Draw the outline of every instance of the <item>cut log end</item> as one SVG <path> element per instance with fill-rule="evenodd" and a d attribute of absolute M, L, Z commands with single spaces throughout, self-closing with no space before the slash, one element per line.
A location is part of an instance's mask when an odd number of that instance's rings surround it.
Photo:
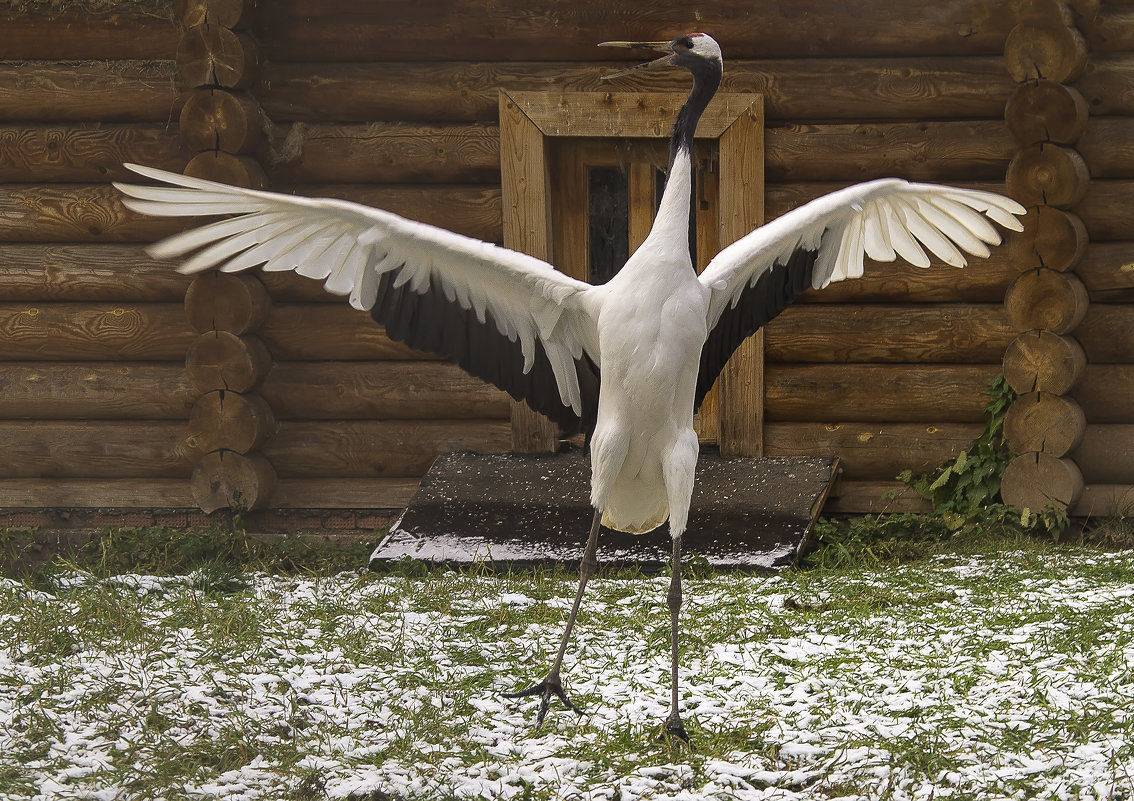
<path fill-rule="evenodd" d="M 192 473 L 191 486 L 195 501 L 202 510 L 209 513 L 226 508 L 236 510 L 255 510 L 265 507 L 274 490 L 277 480 L 276 473 L 269 461 L 261 455 L 248 456 L 222 450 L 207 454 Z"/>
<path fill-rule="evenodd" d="M 1010 323 L 1019 333 L 1039 329 L 1061 334 L 1068 334 L 1077 327 L 1086 314 L 1089 304 L 1089 297 L 1085 286 L 1077 276 L 1048 269 L 1040 269 L 1021 274 L 1008 289 L 1005 298 L 1005 306 Z"/>
<path fill-rule="evenodd" d="M 257 336 L 239 336 L 225 331 L 212 331 L 200 335 L 190 346 L 186 361 L 186 368 L 191 382 L 196 391 L 201 394 L 217 390 L 230 390 L 238 392 L 247 392 L 258 386 L 271 367 L 272 359 L 268 349 Z"/>
<path fill-rule="evenodd" d="M 1005 470 L 1001 485 L 1001 494 L 1005 503 L 1037 512 L 1049 507 L 1065 510 L 1076 502 L 1082 493 L 1084 485 L 1083 476 L 1075 462 L 1067 458 L 1058 458 L 1044 453 L 1025 453 L 1013 460 Z"/>
<path fill-rule="evenodd" d="M 189 96 L 180 114 L 179 125 L 182 136 L 191 148 L 198 151 L 217 150 L 235 154 L 248 153 L 255 150 L 263 134 L 259 107 L 255 100 L 245 93 L 206 88 L 193 91 Z"/>
<path fill-rule="evenodd" d="M 214 271 L 198 275 L 188 288 L 185 299 L 186 314 L 190 322 L 196 330 L 202 333 L 215 330 L 241 335 L 256 331 L 264 324 L 269 313 L 271 304 L 267 290 L 257 276 L 252 274 L 228 274 Z"/>
<path fill-rule="evenodd" d="M 1011 132 L 1020 144 L 1025 146 L 1046 142 L 1064 145 L 1073 145 L 1086 129 L 1090 105 L 1078 90 L 1051 80 L 1036 80 L 1019 84 L 1008 100 L 1005 111 L 1005 119 Z"/>
<path fill-rule="evenodd" d="M 1078 384 L 1086 369 L 1086 357 L 1083 349 L 1075 339 L 1046 331 L 1034 330 L 1023 333 L 1012 342 L 1006 350 L 1003 362 L 1003 372 L 1008 383 L 1016 393 L 1022 394 L 1039 391 L 1061 395 L 1065 394 Z"/>
<path fill-rule="evenodd" d="M 1061 18 L 1046 19 L 1031 19 L 1016 26 L 1010 31 L 1005 44 L 1005 59 L 1010 75 L 1018 82 L 1046 79 L 1061 83 L 1072 83 L 1085 69 L 1088 57 L 1088 47 L 1082 34 L 1066 25 Z"/>
<path fill-rule="evenodd" d="M 1085 160 L 1075 150 L 1057 145 L 1040 143 L 1022 149 L 1009 165 L 1006 177 L 1006 189 L 1012 197 L 1027 206 L 1046 205 L 1060 207 L 1074 206 L 1084 198 L 1090 183 L 1090 172 Z"/>
<path fill-rule="evenodd" d="M 1010 447 L 1015 453 L 1038 452 L 1056 457 L 1066 456 L 1081 442 L 1086 430 L 1086 418 L 1078 404 L 1070 398 L 1045 392 L 1032 392 L 1021 396 L 1010 406 L 1004 422 L 1004 436 Z"/>
<path fill-rule="evenodd" d="M 201 396 L 193 406 L 189 420 L 190 443 L 202 452 L 208 453 L 222 449 L 246 455 L 260 448 L 275 431 L 276 423 L 271 408 L 263 398 L 255 394 L 244 394 L 231 391 L 214 391 Z"/>
<path fill-rule="evenodd" d="M 1009 257 L 1013 265 L 1023 270 L 1045 267 L 1052 270 L 1065 271 L 1073 269 L 1084 257 L 1089 243 L 1088 231 L 1082 220 L 1075 214 L 1048 206 L 1042 205 L 1031 209 L 1023 219 L 1024 230 L 1014 235 L 1009 240 Z"/>

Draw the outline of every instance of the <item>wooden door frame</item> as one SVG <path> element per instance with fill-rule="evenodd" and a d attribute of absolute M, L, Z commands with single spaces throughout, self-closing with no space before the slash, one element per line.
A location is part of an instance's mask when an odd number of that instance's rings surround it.
<path fill-rule="evenodd" d="M 563 137 L 608 138 L 669 138 L 674 117 L 687 96 L 679 93 L 585 93 L 509 92 L 502 89 L 499 96 L 504 245 L 553 262 L 549 186 L 548 139 Z M 720 93 L 713 99 L 698 125 L 697 138 L 717 140 L 720 169 L 718 239 L 722 248 L 764 223 L 764 198 L 763 97 L 755 94 Z M 718 379 L 720 419 L 719 447 L 723 456 L 760 456 L 763 450 L 763 331 L 759 331 L 735 352 Z M 520 402 L 512 405 L 513 450 L 520 452 L 547 452 L 556 450 L 558 433 L 555 425 Z"/>

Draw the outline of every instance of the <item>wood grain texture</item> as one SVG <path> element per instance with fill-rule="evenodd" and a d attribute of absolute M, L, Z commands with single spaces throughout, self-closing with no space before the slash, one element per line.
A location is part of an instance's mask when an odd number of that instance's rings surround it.
<path fill-rule="evenodd" d="M 187 479 L 179 477 L 171 479 L 136 477 L 122 479 L 106 478 L 50 478 L 0 478 L 0 508 L 64 509 L 69 508 L 103 508 L 182 509 L 195 506 Z"/>
<path fill-rule="evenodd" d="M 249 153 L 255 150 L 263 137 L 263 126 L 261 121 L 259 105 L 250 93 L 219 88 L 198 88 L 190 92 L 179 114 L 179 129 L 188 146 L 194 150 L 218 149 L 231 154 Z"/>
<path fill-rule="evenodd" d="M 844 306 L 807 304 L 790 307 L 766 327 L 766 350 L 769 361 L 819 363 L 872 362 L 999 364 L 1006 346 L 1016 337 L 1001 304 L 879 304 Z"/>
<path fill-rule="evenodd" d="M 1087 422 L 1082 408 L 1071 398 L 1046 392 L 1038 391 L 1023 394 L 1011 404 L 1004 421 L 1004 434 L 1006 442 L 1014 453 L 1040 452 L 1057 458 L 1065 456 L 1079 444 L 1085 434 Z"/>
<path fill-rule="evenodd" d="M 272 307 L 267 320 L 258 332 L 275 358 L 282 361 L 387 360 L 434 358 L 420 353 L 388 338 L 382 327 L 374 323 L 368 313 L 352 309 L 346 304 L 313 303 L 309 304 L 289 304 L 275 303 Z"/>
<path fill-rule="evenodd" d="M 177 273 L 168 262 L 153 260 L 146 256 L 143 245 L 91 244 L 36 244 L 2 243 L 0 247 L 0 296 L 9 301 L 50 301 L 181 302 L 190 279 Z"/>
<path fill-rule="evenodd" d="M 982 392 L 999 371 L 996 365 L 945 364 L 941 365 L 897 364 L 787 364 L 771 363 L 765 367 L 766 415 L 768 420 L 778 422 L 959 422 L 970 423 L 983 421 L 988 397 Z"/>
<path fill-rule="evenodd" d="M 207 514 L 223 508 L 254 510 L 265 508 L 275 490 L 277 476 L 270 462 L 259 454 L 244 455 L 232 451 L 222 450 L 207 454 L 194 468 L 190 482 L 195 504 Z"/>
<path fill-rule="evenodd" d="M 596 63 L 497 61 L 495 52 L 484 61 L 391 62 L 376 66 L 368 61 L 341 63 L 268 61 L 255 92 L 274 121 L 302 120 L 316 122 L 332 119 L 347 122 L 415 120 L 433 122 L 498 121 L 497 91 L 611 91 L 611 84 L 600 79 L 610 68 Z M 909 58 L 880 57 L 875 59 L 803 58 L 774 59 L 763 53 L 759 62 L 729 56 L 721 91 L 764 95 L 768 120 L 812 121 L 1002 119 L 1004 103 L 1015 85 L 1004 70 L 1002 56 L 943 58 L 923 54 Z M 1116 104 L 1115 92 L 1129 91 L 1134 108 L 1134 59 L 1115 58 L 1092 74 L 1093 86 L 1083 92 L 1090 102 Z M 618 92 L 688 92 L 688 76 L 676 70 L 641 71 L 618 79 Z"/>
<path fill-rule="evenodd" d="M 1010 287 L 1005 297 L 1005 309 L 1010 323 L 1015 330 L 1021 333 L 1035 329 L 1051 331 L 1057 334 L 1068 334 L 1074 331 L 1088 311 L 1089 297 L 1085 287 L 1075 274 L 1046 269 L 1023 272 Z"/>
<path fill-rule="evenodd" d="M 1134 440 L 1134 424 L 1128 423 L 1110 424 L 1089 424 L 1080 443 L 1069 456 L 1079 467 L 1086 481 L 1098 484 L 1134 484 L 1134 451 L 1128 444 Z"/>
<path fill-rule="evenodd" d="M 182 364 L 157 362 L 98 362 L 34 363 L 0 362 L 0 419 L 52 420 L 69 419 L 105 420 L 186 420 L 195 396 Z"/>
<path fill-rule="evenodd" d="M 267 291 L 256 273 L 230 274 L 213 271 L 197 275 L 187 289 L 185 300 L 186 316 L 191 326 L 200 333 L 215 330 L 225 331 L 238 335 L 256 332 L 267 319 L 270 312 L 271 302 Z"/>
<path fill-rule="evenodd" d="M 250 35 L 232 30 L 224 25 L 208 22 L 187 28 L 180 39 L 176 51 L 178 70 L 183 85 L 190 87 L 217 86 L 229 89 L 245 89 L 252 85 L 258 77 L 257 67 L 260 59 L 258 45 Z"/>
<path fill-rule="evenodd" d="M 99 121 L 103 123 L 120 122 L 146 122 L 169 123 L 175 120 L 180 103 L 174 62 L 170 60 L 99 60 L 71 62 L 43 61 L 30 64 L 14 61 L 0 61 L 0 121 L 48 123 Z"/>
<path fill-rule="evenodd" d="M 934 424 L 904 423 L 870 423 L 768 422 L 765 427 L 765 456 L 779 457 L 800 456 L 839 456 L 846 480 L 891 480 L 905 468 L 925 473 L 970 446 L 983 429 L 983 424 L 946 423 Z"/>
<path fill-rule="evenodd" d="M 1134 364 L 1092 364 L 1085 367 L 1081 379 L 1069 393 L 1080 406 L 1091 424 L 1109 423 L 1134 423 L 1134 411 L 1131 407 L 1130 398 L 1134 397 Z"/>
<path fill-rule="evenodd" d="M 667 40 L 695 29 L 711 32 L 731 58 L 778 58 L 815 56 L 956 55 L 999 55 L 1013 20 L 1006 5 L 969 5 L 916 0 L 897 10 L 884 4 L 844 6 L 813 0 L 793 3 L 789 8 L 769 1 L 750 4 L 742 15 L 726 0 L 699 3 L 694 24 L 687 9 L 679 6 L 637 6 L 630 17 L 624 7 L 608 4 L 566 4 L 540 7 L 518 0 L 400 4 L 371 0 L 352 4 L 283 0 L 268 14 L 261 14 L 253 30 L 265 41 L 265 53 L 270 60 L 345 60 L 376 58 L 392 61 L 409 60 L 442 47 L 451 59 L 495 59 L 503 48 L 513 59 L 554 60 L 595 59 L 595 50 L 584 44 L 608 40 L 614 30 L 623 38 L 645 41 Z"/>
<path fill-rule="evenodd" d="M 161 0 L 134 0 L 128 3 L 79 2 L 73 3 L 45 3 L 14 0 L 0 12 L 0 51 L 5 59 L 117 59 L 160 58 L 171 52 L 178 40 L 177 24 L 168 3 Z"/>
<path fill-rule="evenodd" d="M 192 342 L 185 357 L 186 369 L 190 382 L 198 396 L 212 391 L 227 390 L 238 392 L 249 392 L 260 384 L 272 366 L 272 355 L 262 341 L 254 335 L 239 336 L 225 331 L 212 331 L 198 335 Z"/>
<path fill-rule="evenodd" d="M 1005 111 L 1005 119 L 1012 134 L 1018 143 L 1025 146 L 1045 142 L 1063 145 L 1074 145 L 1087 128 L 1089 104 L 1079 91 L 1073 87 L 1046 78 L 1019 84 L 1009 98 Z"/>
<path fill-rule="evenodd" d="M 1086 193 L 1091 180 L 1090 170 L 1082 156 L 1074 149 L 1052 144 L 1040 143 L 1021 149 L 1009 164 L 1006 177 L 1006 187 L 1009 195 L 1026 206 L 1049 205 L 1064 208 L 1073 207 L 1082 200 Z"/>
<path fill-rule="evenodd" d="M 0 441 L 4 441 L 6 458 L 0 461 L 0 477 L 9 478 L 120 478 L 131 477 L 156 478 L 188 478 L 195 458 L 185 439 L 185 423 L 156 421 L 100 421 L 96 426 L 87 421 L 61 421 L 41 420 L 30 426 L 24 421 L 0 421 Z"/>
<path fill-rule="evenodd" d="M 509 419 L 510 400 L 505 393 L 467 374 L 455 365 L 443 362 L 379 361 L 345 363 L 320 361 L 316 362 L 276 362 L 260 390 L 280 419 Z"/>
<path fill-rule="evenodd" d="M 188 424 L 188 443 L 203 455 L 223 449 L 246 455 L 260 448 L 267 439 L 275 433 L 276 421 L 269 404 L 255 392 L 243 393 L 232 391 L 213 391 L 200 396 L 194 402 Z"/>
<path fill-rule="evenodd" d="M 152 242 L 182 229 L 182 221 L 143 217 L 128 210 L 122 205 L 118 191 L 108 185 L 66 184 L 45 185 L 23 184 L 0 185 L 0 242 Z"/>
<path fill-rule="evenodd" d="M 11 182 L 51 183 L 63 182 L 88 183 L 137 178 L 123 167 L 124 163 L 138 163 L 174 171 L 183 166 L 191 154 L 174 132 L 162 125 L 150 124 L 93 123 L 84 126 L 44 125 L 0 125 L 0 183 Z"/>
<path fill-rule="evenodd" d="M 268 503 L 270 509 L 402 509 L 409 504 L 419 484 L 418 477 L 398 478 L 367 477 L 363 478 L 324 478 L 278 479 L 276 489 Z M 0 483 L 0 498 L 4 484 Z"/>
<path fill-rule="evenodd" d="M 1086 356 L 1082 348 L 1074 338 L 1060 335 L 1049 331 L 1033 330 L 1022 333 L 1010 344 L 1005 353 L 1003 364 L 1003 373 L 1010 387 L 1018 394 L 1039 391 L 1060 395 L 1065 394 L 1078 384 L 1086 370 Z"/>
<path fill-rule="evenodd" d="M 437 455 L 447 452 L 469 450 L 485 453 L 502 453 L 511 447 L 511 425 L 506 421 L 435 420 L 431 421 L 341 421 L 337 423 L 282 421 L 277 436 L 267 443 L 263 452 L 275 467 L 281 478 L 312 477 L 417 477 L 424 474 Z"/>
<path fill-rule="evenodd" d="M 1134 363 L 1134 339 L 1130 335 L 1130 331 L 1134 330 L 1134 308 L 1127 304 L 1110 304 L 1097 303 L 1091 304 L 1086 314 L 1074 333 L 1074 337 L 1082 345 L 1090 364 Z"/>
<path fill-rule="evenodd" d="M 1042 453 L 1025 453 L 1015 458 L 1006 468 L 1001 483 L 1001 494 L 1005 503 L 1037 512 L 1049 507 L 1065 509 L 1074 504 L 1083 492 L 1085 478 L 1073 459 L 1055 457 Z"/>
<path fill-rule="evenodd" d="M 194 336 L 184 317 L 180 304 L 150 303 L 76 303 L 60 304 L 2 303 L 0 307 L 0 353 L 5 360 L 35 361 L 116 360 L 160 361 L 181 359 Z"/>
<path fill-rule="evenodd" d="M 1085 225 L 1079 217 L 1073 213 L 1045 205 L 1030 209 L 1022 221 L 1024 230 L 1010 237 L 1007 251 L 1013 263 L 1021 270 L 1045 268 L 1062 271 L 1073 269 L 1083 257 L 1088 247 L 1089 239 Z"/>

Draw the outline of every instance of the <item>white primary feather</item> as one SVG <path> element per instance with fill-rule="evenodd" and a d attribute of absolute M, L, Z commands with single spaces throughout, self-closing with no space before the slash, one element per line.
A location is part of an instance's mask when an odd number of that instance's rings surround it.
<path fill-rule="evenodd" d="M 130 209 L 153 216 L 237 215 L 166 238 L 148 249 L 155 258 L 179 258 L 192 254 L 179 268 L 187 274 L 213 268 L 233 272 L 259 266 L 266 270 L 289 270 L 323 281 L 328 292 L 348 296 L 352 307 L 368 311 L 376 301 L 380 274 L 395 272 L 394 284 L 422 294 L 436 283 L 446 297 L 473 312 L 482 324 L 491 313 L 501 334 L 522 344 L 525 373 L 533 369 L 537 340 L 541 342 L 555 375 L 562 401 L 580 415 L 583 406 L 574 361 L 585 351 L 598 362 L 594 325 L 581 299 L 593 287 L 564 275 L 539 259 L 369 207 L 340 200 L 306 198 L 234 187 L 137 165 L 125 166 L 163 186 L 115 184 Z"/>
<path fill-rule="evenodd" d="M 819 250 L 809 284 L 818 290 L 832 282 L 862 276 L 865 258 L 890 262 L 899 256 L 915 266 L 928 267 L 931 262 L 926 249 L 948 264 L 961 267 L 967 263 L 962 251 L 982 257 L 989 256 L 988 245 L 1000 243 L 1000 236 L 988 219 L 1010 230 L 1023 230 L 1016 217 L 1027 211 L 1013 200 L 990 192 L 907 182 L 896 179 L 884 179 L 853 186 L 816 199 L 754 231 L 720 251 L 699 277 L 703 285 L 711 289 L 708 323 L 711 330 L 725 309 L 738 303 L 743 291 L 776 264 L 784 264 L 797 248 Z"/>

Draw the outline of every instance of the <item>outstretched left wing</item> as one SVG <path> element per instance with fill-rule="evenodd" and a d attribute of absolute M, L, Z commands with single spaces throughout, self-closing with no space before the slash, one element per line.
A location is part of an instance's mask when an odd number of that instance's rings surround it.
<path fill-rule="evenodd" d="M 116 184 L 129 208 L 144 214 L 163 216 L 236 215 L 170 237 L 149 249 L 156 258 L 188 257 L 179 270 L 190 273 L 216 267 L 227 273 L 259 266 L 266 270 L 289 270 L 322 281 L 329 292 L 349 296 L 352 307 L 369 311 L 393 339 L 456 361 L 468 372 L 490 382 L 570 430 L 593 418 L 597 408 L 598 378 L 597 333 L 582 298 L 593 287 L 569 277 L 536 258 L 360 204 L 245 189 L 135 165 L 125 165 L 141 175 L 162 182 L 163 186 Z"/>
<path fill-rule="evenodd" d="M 759 228 L 721 250 L 698 278 L 710 291 L 708 318 L 709 335 L 702 350 L 696 400 L 699 405 L 739 343 L 769 322 L 809 287 L 820 289 L 832 282 L 862 277 L 865 257 L 887 263 L 899 257 L 920 268 L 931 265 L 924 247 L 947 264 L 962 268 L 967 262 L 963 252 L 987 259 L 990 245 L 999 244 L 1002 238 L 990 220 L 1010 230 L 1023 230 L 1016 216 L 1027 213 L 1017 202 L 995 193 L 885 179 L 848 187 L 816 199 Z"/>

